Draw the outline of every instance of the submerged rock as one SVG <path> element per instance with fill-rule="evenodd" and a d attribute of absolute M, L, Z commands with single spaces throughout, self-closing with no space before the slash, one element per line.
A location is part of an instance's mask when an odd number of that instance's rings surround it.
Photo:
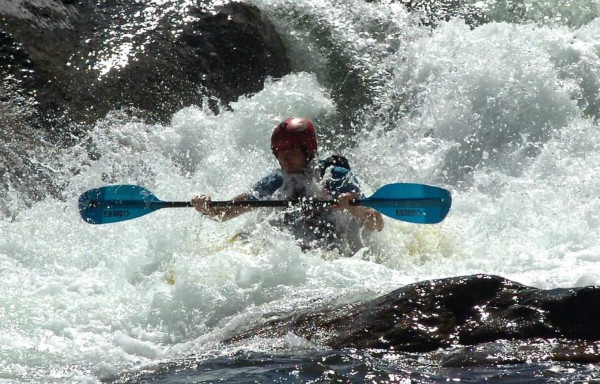
<path fill-rule="evenodd" d="M 342 306 L 325 311 L 305 313 L 270 321 L 258 328 L 232 339 L 233 341 L 255 336 L 279 336 L 292 333 L 314 342 L 336 348 L 372 348 L 411 352 L 425 352 L 462 345 L 473 345 L 500 340 L 554 339 L 594 342 L 600 340 L 600 287 L 544 290 L 529 287 L 497 276 L 474 275 L 421 282 L 404 287 L 371 301 Z"/>

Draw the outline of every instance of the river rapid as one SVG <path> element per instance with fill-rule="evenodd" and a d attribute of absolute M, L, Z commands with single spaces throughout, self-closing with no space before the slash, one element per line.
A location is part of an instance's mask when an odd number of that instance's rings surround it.
<path fill-rule="evenodd" d="M 391 351 L 332 351 L 291 334 L 281 339 L 257 338 L 223 346 L 220 342 L 277 316 L 373 298 L 410 283 L 431 279 L 481 273 L 497 275 L 542 289 L 599 285 L 600 279 L 600 129 L 597 120 L 600 109 L 600 8 L 595 1 L 546 2 L 520 1 L 518 16 L 502 2 L 464 2 L 488 16 L 489 22 L 472 26 L 460 17 L 423 26 L 419 13 L 409 13 L 400 2 L 253 0 L 273 22 L 284 40 L 294 72 L 279 79 L 269 79 L 262 90 L 217 110 L 190 106 L 177 111 L 169 124 L 148 124 L 115 112 L 97 122 L 85 141 L 61 151 L 34 150 L 27 156 L 52 174 L 61 191 L 40 201 L 29 201 L 16 186 L 10 186 L 2 196 L 3 214 L 0 229 L 0 381 L 7 382 L 89 383 L 118 380 L 161 382 L 365 382 L 435 383 L 450 380 L 468 382 L 581 382 L 600 377 L 596 366 L 552 363 L 456 369 L 439 367 L 439 354 L 395 354 Z M 350 256 L 323 250 L 302 251 L 291 236 L 262 220 L 270 212 L 252 213 L 222 224 L 203 218 L 192 209 L 165 209 L 135 220 L 99 226 L 84 223 L 78 214 L 77 197 L 88 189 L 109 184 L 136 184 L 146 187 L 162 200 L 188 200 L 201 192 L 221 201 L 246 190 L 277 165 L 267 142 L 276 124 L 291 115 L 311 117 L 319 129 L 320 155 L 345 154 L 364 185 L 373 190 L 394 182 L 426 183 L 450 189 L 454 205 L 445 221 L 437 225 L 409 224 L 386 218 L 384 231 L 373 236 L 368 247 Z M 250 240 L 238 240 L 243 230 Z M 343 115 L 339 108 L 354 110 Z"/>

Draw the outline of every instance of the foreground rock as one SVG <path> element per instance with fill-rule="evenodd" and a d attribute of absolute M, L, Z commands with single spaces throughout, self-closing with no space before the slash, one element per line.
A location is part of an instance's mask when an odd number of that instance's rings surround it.
<path fill-rule="evenodd" d="M 319 312 L 298 314 L 268 322 L 258 329 L 237 337 L 233 341 L 255 336 L 282 336 L 290 332 L 314 342 L 336 348 L 373 348 L 412 352 L 425 352 L 462 345 L 473 345 L 500 340 L 557 339 L 584 342 L 594 342 L 600 340 L 600 287 L 591 287 L 567 289 L 541 290 L 516 283 L 497 276 L 475 275 L 422 282 L 404 287 L 372 301 L 354 304 Z"/>

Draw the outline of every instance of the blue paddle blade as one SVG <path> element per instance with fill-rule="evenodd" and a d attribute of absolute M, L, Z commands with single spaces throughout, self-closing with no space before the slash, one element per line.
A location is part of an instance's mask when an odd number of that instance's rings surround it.
<path fill-rule="evenodd" d="M 118 222 L 133 219 L 147 214 L 164 207 L 160 204 L 155 204 L 161 201 L 154 196 L 151 192 L 141 187 L 133 185 L 115 185 L 92 189 L 82 194 L 79 198 L 78 203 L 81 216 L 85 221 L 91 224 L 101 224 Z"/>
<path fill-rule="evenodd" d="M 442 188 L 422 184 L 400 183 L 384 185 L 379 189 L 369 198 L 360 201 L 360 204 L 375 209 L 385 215 L 395 219 L 413 223 L 426 224 L 433 224 L 441 222 L 446 216 L 450 209 L 452 201 L 450 192 Z"/>
<path fill-rule="evenodd" d="M 397 183 L 383 186 L 379 189 L 369 198 L 357 201 L 356 204 L 370 207 L 389 217 L 407 222 L 423 224 L 433 224 L 441 222 L 447 215 L 451 206 L 452 199 L 449 191 L 438 187 L 420 184 Z M 79 209 L 82 219 L 91 224 L 101 224 L 125 221 L 143 216 L 162 208 L 181 207 L 190 207 L 194 205 L 190 201 L 176 202 L 165 202 L 160 200 L 145 188 L 133 185 L 111 185 L 90 190 L 79 196 Z M 226 201 L 212 202 L 210 206 L 289 207 L 290 201 L 277 200 L 275 201 Z M 322 201 L 323 206 L 335 205 L 335 201 Z"/>

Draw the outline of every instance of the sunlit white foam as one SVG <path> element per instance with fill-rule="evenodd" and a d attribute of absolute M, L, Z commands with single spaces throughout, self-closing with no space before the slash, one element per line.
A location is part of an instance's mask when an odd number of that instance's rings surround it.
<path fill-rule="evenodd" d="M 289 115 L 308 116 L 316 120 L 332 112 L 334 106 L 313 75 L 301 73 L 267 84 L 264 91 L 233 104 L 231 111 L 222 111 L 217 115 L 207 110 L 188 108 L 175 115 L 170 125 L 148 125 L 114 115 L 99 123 L 91 136 L 92 151 L 101 155 L 91 162 L 84 154 L 74 154 L 65 160 L 66 164 L 80 162 L 85 164 L 64 193 L 65 203 L 49 198 L 20 213 L 13 223 L 1 222 L 0 253 L 3 260 L 1 287 L 9 299 L 3 301 L 2 324 L 10 324 L 4 337 L 13 341 L 4 353 L 2 370 L 17 378 L 31 377 L 32 371 L 42 366 L 57 372 L 56 377 L 68 381 L 76 377 L 108 377 L 128 366 L 147 365 L 172 355 L 169 346 L 213 335 L 227 336 L 236 333 L 235 318 L 246 318 L 246 326 L 259 323 L 262 313 L 281 313 L 291 309 L 290 303 L 295 302 L 299 308 L 316 296 L 332 301 L 350 301 L 386 290 L 379 282 L 383 270 L 392 277 L 397 273 L 377 264 L 351 259 L 331 262 L 319 252 L 303 253 L 290 236 L 268 226 L 261 227 L 253 215 L 221 224 L 203 218 L 191 209 L 165 210 L 128 222 L 96 226 L 85 224 L 79 217 L 76 204 L 78 194 L 92 187 L 117 183 L 135 183 L 145 186 L 163 200 L 187 200 L 197 193 L 210 193 L 216 198 L 227 198 L 244 191 L 276 164 L 269 147 L 268 138 L 273 127 Z M 228 241 L 247 226 L 257 229 L 250 242 Z M 24 353 L 31 357 L 17 362 L 14 357 Z M 391 277 L 388 290 L 395 285 Z"/>
<path fill-rule="evenodd" d="M 575 33 L 568 33 L 566 28 L 540 28 L 529 25 L 491 24 L 472 30 L 458 20 L 441 25 L 430 38 L 413 42 L 396 57 L 395 85 L 387 90 L 412 104 L 410 115 L 398 115 L 395 129 L 386 121 L 373 132 L 366 132 L 353 157 L 356 163 L 371 165 L 368 174 L 374 184 L 405 180 L 442 183 L 454 191 L 454 204 L 449 217 L 441 226 L 450 233 L 453 251 L 425 265 L 433 276 L 467 274 L 481 272 L 498 274 L 539 287 L 569 286 L 593 281 L 594 277 L 586 272 L 594 263 L 598 225 L 595 173 L 598 161 L 595 96 L 599 73 L 590 63 L 598 63 L 598 54 L 588 42 L 598 32 L 597 23 L 591 23 Z M 381 106 L 393 112 L 391 104 Z"/>

